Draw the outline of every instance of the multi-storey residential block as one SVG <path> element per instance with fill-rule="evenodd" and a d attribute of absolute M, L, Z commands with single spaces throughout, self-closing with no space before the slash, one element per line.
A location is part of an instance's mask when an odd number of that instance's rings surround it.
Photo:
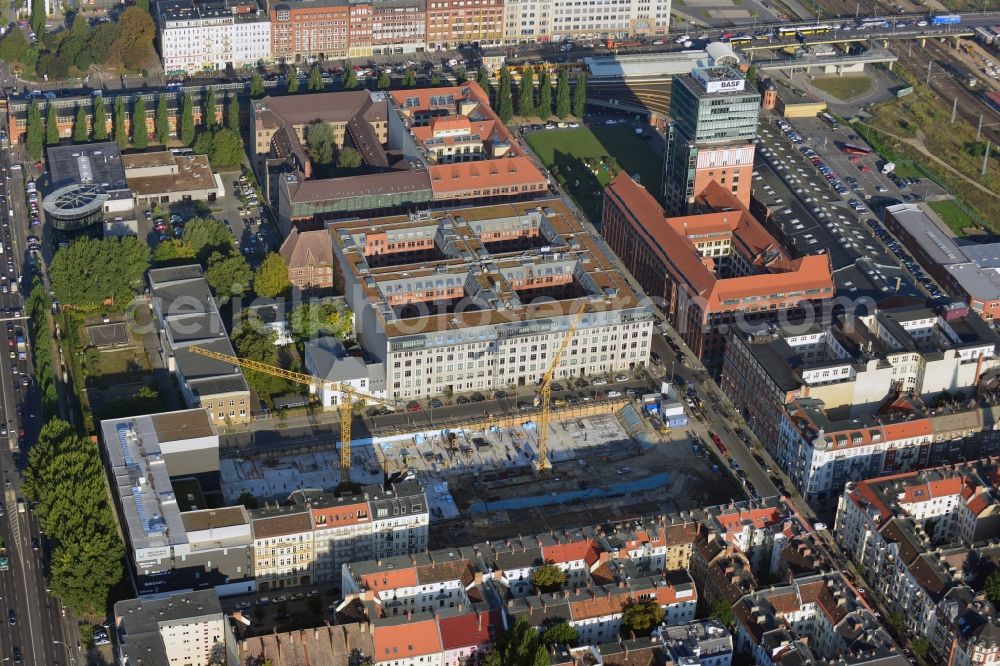
<path fill-rule="evenodd" d="M 209 509 L 194 478 L 217 476 L 219 468 L 219 439 L 212 422 L 203 408 L 177 412 L 101 421 L 101 452 L 115 495 L 115 508 L 122 526 L 128 555 L 140 595 L 156 594 L 173 590 L 213 588 L 221 595 L 245 593 L 256 589 L 252 577 L 252 556 L 253 540 L 250 518 L 243 506 Z"/>
<path fill-rule="evenodd" d="M 491 46 L 500 44 L 503 39 L 504 17 L 504 9 L 502 0 L 479 0 L 471 4 L 466 0 L 428 0 L 426 13 L 427 19 L 426 37 L 428 49 L 453 49 L 463 45 Z"/>
<path fill-rule="evenodd" d="M 251 512 L 253 533 L 254 577 L 260 590 L 307 585 L 312 582 L 311 572 L 315 558 L 313 535 L 313 526 L 310 513 L 306 507 L 294 505 L 290 506 L 266 506 Z"/>
<path fill-rule="evenodd" d="M 902 666 L 908 662 L 871 610 L 861 602 L 841 573 L 799 577 L 785 585 L 755 591 L 742 597 L 733 607 L 736 651 L 751 655 L 752 663 L 767 666 L 808 663 L 839 663 Z"/>
<path fill-rule="evenodd" d="M 693 352 L 709 362 L 721 361 L 729 328 L 763 328 L 780 317 L 792 317 L 817 311 L 819 304 L 833 297 L 833 284 L 828 257 L 810 254 L 793 260 L 735 196 L 713 180 L 698 196 L 698 208 L 710 212 L 669 218 L 646 189 L 622 172 L 605 188 L 602 235 L 649 296 L 660 301 L 660 306 Z"/>
<path fill-rule="evenodd" d="M 198 406 L 206 410 L 216 425 L 247 422 L 251 419 L 249 387 L 239 367 L 194 353 L 189 348 L 196 346 L 231 356 L 235 353 L 202 269 L 198 264 L 150 270 L 148 276 L 152 298 L 151 305 L 154 313 L 164 367 L 176 374 L 186 405 L 193 407 Z"/>
<path fill-rule="evenodd" d="M 251 513 L 254 542 L 254 576 L 260 590 L 340 581 L 344 564 L 380 557 L 401 557 L 426 550 L 429 513 L 423 488 L 415 482 L 403 482 L 387 490 L 377 486 L 367 486 L 359 496 L 339 496 L 314 490 L 297 490 L 290 495 L 291 503 L 279 506 L 266 506 Z"/>
<path fill-rule="evenodd" d="M 270 5 L 271 39 L 271 55 L 274 61 L 281 63 L 313 62 L 318 59 L 331 59 L 348 57 L 349 49 L 350 3 L 346 0 L 293 0 Z"/>
<path fill-rule="evenodd" d="M 721 386 L 765 445 L 774 451 L 787 404 L 800 397 L 822 400 L 827 410 L 840 409 L 858 417 L 871 413 L 901 391 L 915 393 L 929 403 L 942 394 L 957 395 L 973 391 L 983 374 L 998 366 L 997 348 L 1000 338 L 976 313 L 960 302 L 938 307 L 915 305 L 880 308 L 863 315 L 838 317 L 828 323 L 809 323 L 755 333 L 734 329 L 726 347 Z"/>
<path fill-rule="evenodd" d="M 1000 616 L 983 595 L 985 581 L 1000 555 L 996 540 L 1000 533 L 997 481 L 998 462 L 995 457 L 962 464 L 876 478 L 848 485 L 839 501 L 835 530 L 838 542 L 859 568 L 873 592 L 883 598 L 889 609 L 900 616 L 909 630 L 927 639 L 933 649 L 932 662 L 964 666 L 994 664 L 1000 657 Z"/>
<path fill-rule="evenodd" d="M 620 36 L 636 35 L 645 36 L 665 34 L 669 26 L 671 4 L 670 0 L 639 2 L 627 0 L 610 4 L 593 2 L 578 4 L 564 0 L 512 0 L 504 3 L 504 43 L 508 44 L 555 41 L 577 39 L 595 39 L 605 36 Z"/>
<path fill-rule="evenodd" d="M 169 75 L 224 69 L 228 66 L 237 67 L 254 66 L 271 61 L 271 24 L 256 0 L 163 0 L 157 4 L 160 44 L 164 70 Z"/>
<path fill-rule="evenodd" d="M 426 37 L 427 17 L 426 8 L 427 0 L 377 0 L 372 3 L 372 17 L 371 21 L 372 37 L 372 55 L 394 55 L 421 52 L 425 50 L 427 41 Z"/>
<path fill-rule="evenodd" d="M 760 100 L 760 94 L 748 85 L 744 76 L 727 64 L 708 68 L 695 68 L 690 74 L 672 77 L 670 115 L 673 121 L 669 128 L 664 166 L 664 200 L 667 211 L 672 215 L 686 215 L 698 196 L 712 181 L 734 195 L 744 207 L 749 207 L 752 175 Z"/>
<path fill-rule="evenodd" d="M 184 664 L 192 666 L 208 666 L 212 664 L 235 664 L 237 655 L 235 639 L 228 621 L 223 612 L 217 594 L 211 590 L 180 592 L 154 599 L 135 599 L 116 602 L 114 609 L 114 620 L 116 659 L 117 663 Z"/>
<path fill-rule="evenodd" d="M 697 620 L 677 626 L 661 626 L 655 632 L 673 663 L 680 664 L 696 664 L 700 666 L 730 666 L 734 653 L 733 636 L 720 620 L 713 618 Z"/>
<path fill-rule="evenodd" d="M 385 367 L 386 394 L 396 399 L 531 384 L 545 373 L 577 312 L 586 311 L 554 375 L 559 378 L 625 370 L 647 362 L 653 318 L 580 223 L 557 198 L 534 202 L 500 205 L 419 216 L 336 222 L 329 225 L 335 256 L 344 280 L 345 299 L 356 315 L 356 336 L 367 352 Z"/>

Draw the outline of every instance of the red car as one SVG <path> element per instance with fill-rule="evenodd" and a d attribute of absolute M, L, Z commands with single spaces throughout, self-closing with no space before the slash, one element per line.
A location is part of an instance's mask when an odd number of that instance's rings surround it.
<path fill-rule="evenodd" d="M 421 405 L 416 401 L 411 401 L 407 406 L 407 410 L 410 412 L 417 412 L 422 410 Z"/>
<path fill-rule="evenodd" d="M 866 173 L 870 173 L 871 169 L 866 165 L 861 164 L 860 168 L 861 172 Z"/>
<path fill-rule="evenodd" d="M 716 433 L 711 433 L 711 437 L 713 441 L 723 456 L 728 456 L 728 450 L 726 446 L 722 442 L 720 437 Z"/>
<path fill-rule="evenodd" d="M 8 347 L 12 349 L 15 345 L 15 343 L 14 338 L 10 337 L 8 337 Z"/>

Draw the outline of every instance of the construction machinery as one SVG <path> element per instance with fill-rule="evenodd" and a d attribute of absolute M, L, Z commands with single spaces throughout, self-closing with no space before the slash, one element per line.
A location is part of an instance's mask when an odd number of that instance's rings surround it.
<path fill-rule="evenodd" d="M 191 352 L 242 368 L 285 379 L 297 383 L 338 392 L 339 394 L 338 405 L 340 420 L 341 439 L 340 444 L 340 467 L 343 481 L 350 481 L 351 453 L 352 408 L 355 401 L 360 399 L 398 408 L 399 406 L 394 400 L 375 396 L 358 390 L 347 384 L 326 380 L 306 374 L 283 369 L 265 363 L 212 351 L 201 347 L 193 346 L 189 348 Z"/>
<path fill-rule="evenodd" d="M 540 388 L 540 396 L 539 401 L 540 411 L 538 427 L 538 439 L 539 457 L 536 463 L 536 470 L 541 471 L 551 470 L 551 464 L 548 458 L 547 445 L 548 434 L 551 411 L 551 385 L 554 374 L 561 361 L 562 357 L 578 327 L 584 313 L 585 308 L 581 307 L 574 317 L 566 334 L 563 339 L 553 360 L 543 376 Z"/>

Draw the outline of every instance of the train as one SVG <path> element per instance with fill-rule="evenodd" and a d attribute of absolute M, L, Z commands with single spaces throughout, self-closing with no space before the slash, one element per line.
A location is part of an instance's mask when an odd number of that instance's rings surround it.
<path fill-rule="evenodd" d="M 961 23 L 961 16 L 957 14 L 948 14 L 944 15 L 934 15 L 929 17 L 930 24 L 935 26 L 946 25 L 953 25 Z"/>

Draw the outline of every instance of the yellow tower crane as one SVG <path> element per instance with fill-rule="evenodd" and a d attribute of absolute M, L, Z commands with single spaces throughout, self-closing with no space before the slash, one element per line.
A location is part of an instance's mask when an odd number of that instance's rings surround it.
<path fill-rule="evenodd" d="M 352 410 L 355 399 L 362 399 L 390 406 L 395 408 L 399 406 L 394 400 L 378 397 L 358 390 L 346 384 L 326 380 L 306 374 L 283 369 L 265 363 L 224 354 L 196 346 L 189 347 L 192 352 L 246 369 L 286 379 L 293 382 L 339 392 L 340 396 L 338 404 L 340 419 L 341 440 L 340 449 L 340 465 L 343 481 L 350 481 Z"/>
<path fill-rule="evenodd" d="M 551 408 L 551 385 L 554 374 L 560 363 L 562 357 L 578 327 L 584 313 L 585 307 L 581 307 L 574 317 L 551 364 L 543 376 L 540 391 L 540 413 L 538 427 L 538 436 L 539 458 L 536 464 L 537 471 L 546 471 L 551 469 L 547 448 L 548 430 Z"/>

